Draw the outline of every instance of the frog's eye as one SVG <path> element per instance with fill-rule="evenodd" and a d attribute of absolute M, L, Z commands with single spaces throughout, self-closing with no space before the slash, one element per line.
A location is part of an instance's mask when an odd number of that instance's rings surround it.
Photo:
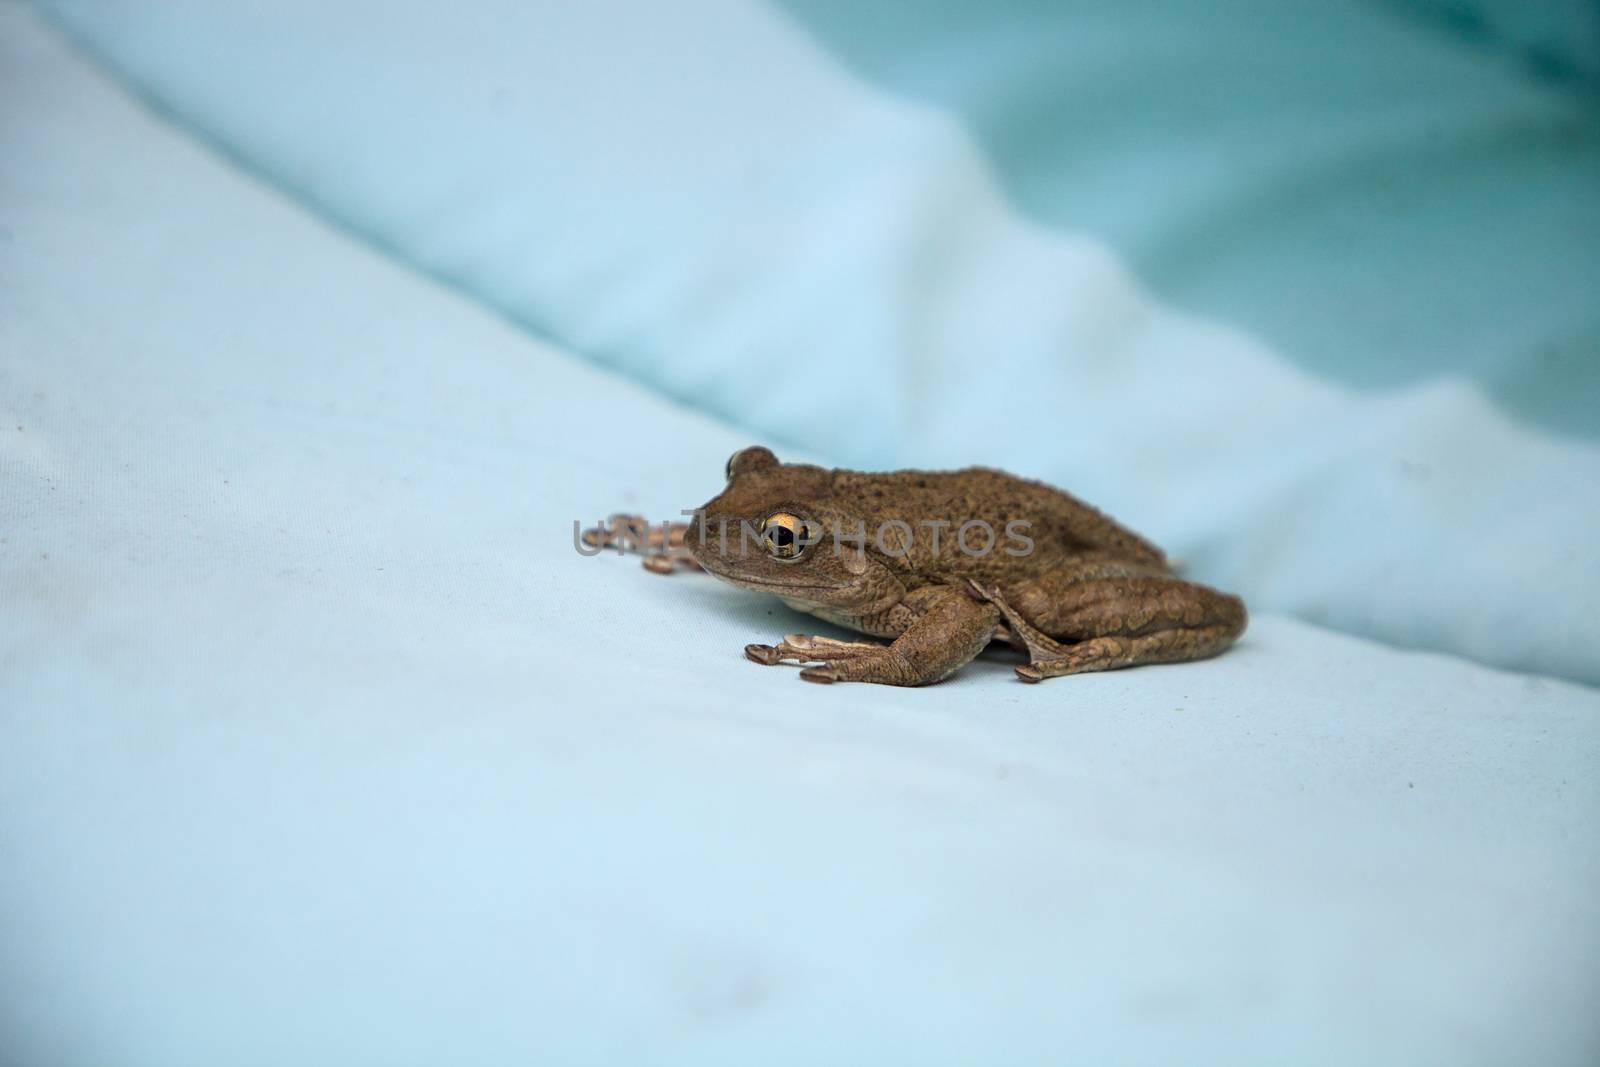
<path fill-rule="evenodd" d="M 788 512 L 777 512 L 763 520 L 761 527 L 762 543 L 773 558 L 783 562 L 795 562 L 802 558 L 806 551 L 816 541 L 811 525 L 799 517 Z"/>

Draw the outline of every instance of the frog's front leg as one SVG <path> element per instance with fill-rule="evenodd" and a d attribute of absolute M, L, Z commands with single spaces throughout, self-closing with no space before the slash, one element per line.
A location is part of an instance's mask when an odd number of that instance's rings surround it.
<path fill-rule="evenodd" d="M 916 618 L 889 645 L 790 635 L 776 646 L 748 645 L 745 656 L 759 663 L 806 662 L 819 664 L 801 670 L 801 679 L 813 682 L 857 681 L 914 687 L 940 681 L 971 661 L 990 642 L 1001 614 L 995 605 L 976 599 L 963 590 L 950 587 L 918 590 Z"/>
<path fill-rule="evenodd" d="M 689 553 L 684 543 L 688 524 L 683 522 L 668 522 L 651 525 L 642 515 L 614 514 L 603 523 L 582 531 L 582 540 L 585 546 L 597 549 L 610 548 L 642 555 L 642 567 L 658 574 L 667 574 L 678 568 L 700 570 L 699 566 Z"/>
<path fill-rule="evenodd" d="M 1027 648 L 1032 662 L 1015 669 L 1021 681 L 1036 682 L 1045 678 L 1147 664 L 1188 661 L 1214 656 L 1229 647 L 1247 626 L 1247 614 L 1240 598 L 1172 577 L 1141 575 L 1058 582 L 1045 579 L 1011 590 L 1009 600 L 998 588 L 973 583 L 975 593 L 992 601 Z"/>

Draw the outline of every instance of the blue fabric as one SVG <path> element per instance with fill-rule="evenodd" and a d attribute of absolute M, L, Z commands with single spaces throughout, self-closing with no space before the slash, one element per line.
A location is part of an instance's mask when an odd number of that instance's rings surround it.
<path fill-rule="evenodd" d="M 1184 0 L 1109 5 L 1099 0 L 1010 0 L 984 5 L 795 0 L 783 6 L 859 73 L 891 91 L 934 103 L 957 118 L 982 148 L 1013 205 L 1033 220 L 1102 238 L 1165 302 L 1249 329 L 1315 376 L 1371 390 L 1446 377 L 1469 379 L 1513 419 L 1593 441 L 1600 425 L 1600 309 L 1594 299 L 1600 259 L 1591 236 L 1600 222 L 1600 98 L 1578 80 L 1540 79 L 1517 63 L 1514 47 L 1484 48 L 1463 29 L 1400 17 L 1380 4 L 1237 0 L 1209 5 L 1203 18 Z M 1547 40 L 1553 27 L 1535 17 L 1550 4 L 1525 4 L 1520 15 L 1480 16 L 1476 24 Z M 1573 17 L 1572 31 L 1600 29 Z"/>
<path fill-rule="evenodd" d="M 1156 538 L 1202 578 L 1242 592 L 1250 603 L 1404 645 L 1455 651 L 1500 665 L 1600 682 L 1600 557 L 1591 550 L 1600 532 L 1600 301 L 1600 150 L 1593 101 L 1569 80 L 1533 78 L 1523 65 L 1391 5 L 1243 0 L 1211 5 L 1064 3 L 971 5 L 693 2 L 648 10 L 623 2 L 576 5 L 47 5 L 80 42 L 194 130 L 347 227 L 577 353 L 762 435 L 848 466 L 996 464 L 1067 486 Z"/>
<path fill-rule="evenodd" d="M 743 643 L 817 625 L 766 597 L 571 550 L 571 522 L 618 505 L 666 516 L 717 491 L 727 455 L 751 437 L 527 334 L 305 211 L 149 114 L 20 7 L 0 6 L 0 869 L 0 1061 L 70 1065 L 441 1064 L 1594 1063 L 1600 998 L 1600 692 L 1565 681 L 1506 673 L 1447 655 L 1404 652 L 1259 610 L 1241 645 L 1218 660 L 1021 685 L 999 654 L 928 690 L 809 685 L 741 658 Z M 794 403 L 830 426 L 833 379 L 766 366 L 772 412 Z M 1120 449 L 1102 461 L 1125 473 L 1183 459 Z M 1157 315 L 1113 286 L 1098 291 L 1107 314 Z M 723 291 L 707 288 L 698 314 L 725 325 Z M 491 235 L 438 219 L 439 240 Z M 1306 469 L 1288 454 L 1282 485 L 1306 485 Z M 1371 491 L 1354 481 L 1342 504 L 1365 507 Z M 1178 340 L 1217 336 L 1162 319 Z M 261 15 L 262 43 L 291 28 Z M 1312 488 L 1341 488 L 1334 466 Z"/>
<path fill-rule="evenodd" d="M 1600 5 L 1591 0 L 1381 0 L 1386 6 L 1464 45 L 1489 51 L 1519 68 L 1524 77 L 1600 97 Z"/>

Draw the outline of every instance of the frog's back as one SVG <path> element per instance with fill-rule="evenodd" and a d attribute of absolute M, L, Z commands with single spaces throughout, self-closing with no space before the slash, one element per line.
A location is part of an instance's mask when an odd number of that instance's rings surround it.
<path fill-rule="evenodd" d="M 1000 544 L 1005 546 L 1008 523 L 1026 523 L 1020 529 L 1034 545 L 1030 554 L 1041 560 L 1093 554 L 1165 568 L 1165 556 L 1156 546 L 1089 505 L 1052 486 L 993 469 L 977 467 L 945 472 L 910 470 L 876 473 L 835 470 L 832 484 L 836 498 L 878 523 L 893 520 L 905 521 L 916 530 L 913 555 L 935 564 L 931 541 L 920 524 L 931 519 L 948 523 L 936 557 L 946 560 L 970 558 L 959 552 L 955 536 L 961 524 L 978 519 L 992 527 Z"/>

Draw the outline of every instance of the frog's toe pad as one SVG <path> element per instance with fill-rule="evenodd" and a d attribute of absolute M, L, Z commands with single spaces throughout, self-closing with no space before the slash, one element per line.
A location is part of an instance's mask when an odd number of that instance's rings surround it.
<path fill-rule="evenodd" d="M 770 645 L 754 643 L 745 646 L 744 651 L 745 656 L 752 661 L 764 665 L 777 665 L 781 660 L 781 652 L 777 647 Z"/>
<path fill-rule="evenodd" d="M 1019 665 L 1014 668 L 1019 680 L 1030 683 L 1036 683 L 1044 679 L 1075 674 L 1088 670 L 1105 669 L 1092 664 L 1086 664 L 1082 658 L 1062 657 L 1051 659 L 1036 659 L 1027 664 Z"/>
<path fill-rule="evenodd" d="M 830 684 L 843 679 L 842 673 L 829 667 L 808 667 L 802 669 L 799 674 L 800 678 L 805 681 L 821 684 Z"/>

